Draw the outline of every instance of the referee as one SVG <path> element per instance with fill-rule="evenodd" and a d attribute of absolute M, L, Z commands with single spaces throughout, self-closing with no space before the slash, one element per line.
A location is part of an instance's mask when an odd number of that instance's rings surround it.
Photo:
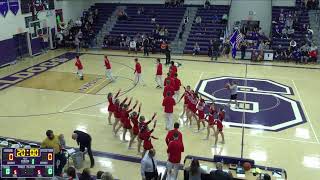
<path fill-rule="evenodd" d="M 76 140 L 78 145 L 80 145 L 80 151 L 83 152 L 85 151 L 85 148 L 87 148 L 87 151 L 90 158 L 91 164 L 91 166 L 89 167 L 93 168 L 94 166 L 94 160 L 92 152 L 91 145 L 92 139 L 90 135 L 84 132 L 77 130 L 75 130 L 72 135 L 72 139 Z"/>

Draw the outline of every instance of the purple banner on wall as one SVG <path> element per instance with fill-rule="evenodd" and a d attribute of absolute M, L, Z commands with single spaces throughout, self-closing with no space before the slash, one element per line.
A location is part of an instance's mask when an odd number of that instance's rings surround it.
<path fill-rule="evenodd" d="M 0 0 L 0 14 L 4 17 L 7 15 L 8 11 L 8 0 Z"/>
<path fill-rule="evenodd" d="M 19 0 L 9 0 L 9 8 L 11 12 L 15 15 L 17 15 L 17 14 L 19 10 Z"/>

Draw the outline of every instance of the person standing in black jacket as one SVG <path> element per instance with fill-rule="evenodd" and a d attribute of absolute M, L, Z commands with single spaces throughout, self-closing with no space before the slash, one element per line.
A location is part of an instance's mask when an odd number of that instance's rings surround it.
<path fill-rule="evenodd" d="M 149 56 L 149 40 L 150 39 L 146 38 L 143 40 L 143 44 L 144 56 Z"/>
<path fill-rule="evenodd" d="M 85 151 L 85 148 L 87 148 L 87 151 L 90 158 L 91 164 L 91 166 L 89 167 L 93 168 L 94 166 L 94 160 L 92 152 L 91 145 L 92 139 L 90 135 L 84 132 L 77 130 L 75 130 L 72 135 L 72 139 L 76 140 L 78 145 L 80 145 L 80 151 L 83 152 Z"/>
<path fill-rule="evenodd" d="M 166 65 L 169 65 L 171 61 L 171 51 L 168 46 L 167 46 L 165 50 L 166 60 Z"/>
<path fill-rule="evenodd" d="M 219 50 L 220 44 L 218 40 L 216 39 L 215 38 L 212 44 L 212 50 L 211 59 L 212 61 L 214 56 L 215 58 L 216 62 L 219 54 Z"/>
<path fill-rule="evenodd" d="M 240 45 L 241 53 L 241 59 L 243 60 L 245 57 L 246 50 L 247 46 L 245 41 L 244 41 L 242 42 L 241 43 L 241 47 Z"/>

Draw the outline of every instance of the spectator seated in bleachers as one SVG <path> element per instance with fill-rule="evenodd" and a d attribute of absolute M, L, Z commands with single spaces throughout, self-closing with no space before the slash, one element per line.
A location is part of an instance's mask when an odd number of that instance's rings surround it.
<path fill-rule="evenodd" d="M 80 176 L 79 180 L 93 180 L 92 176 L 91 175 L 90 169 L 89 168 L 85 168 L 85 170 L 84 168 Z"/>
<path fill-rule="evenodd" d="M 193 48 L 193 55 L 198 55 L 200 51 L 200 48 L 197 42 L 196 42 Z"/>
<path fill-rule="evenodd" d="M 68 167 L 65 174 L 64 173 L 63 177 L 68 179 L 69 180 L 78 180 L 78 175 L 77 177 L 76 169 L 73 167 Z"/>
<path fill-rule="evenodd" d="M 128 16 L 126 12 L 123 10 L 119 10 L 117 14 L 118 20 L 121 20 L 119 21 L 124 20 L 128 20 Z"/>
<path fill-rule="evenodd" d="M 201 26 L 202 19 L 201 16 L 197 16 L 195 20 L 195 22 L 197 26 Z"/>
<path fill-rule="evenodd" d="M 204 7 L 204 8 L 209 9 L 211 4 L 210 5 L 210 1 L 209 0 L 205 0 Z"/>
<path fill-rule="evenodd" d="M 137 44 L 135 38 L 133 38 L 130 40 L 128 53 L 129 55 L 131 51 L 134 51 L 137 55 Z"/>
<path fill-rule="evenodd" d="M 161 48 L 160 52 L 162 53 L 165 53 L 165 51 L 168 45 L 166 42 L 167 41 L 162 41 L 160 45 L 160 50 Z"/>
<path fill-rule="evenodd" d="M 223 14 L 222 18 L 221 23 L 226 24 L 228 21 L 228 14 L 224 13 L 226 14 Z"/>
<path fill-rule="evenodd" d="M 137 12 L 138 15 L 144 15 L 145 14 L 144 9 L 143 7 L 140 7 Z"/>
<path fill-rule="evenodd" d="M 274 59 L 277 60 L 284 60 L 285 58 L 285 51 L 282 47 L 282 45 L 277 45 L 279 46 L 275 49 L 274 50 Z"/>
<path fill-rule="evenodd" d="M 101 180 L 115 180 L 112 175 L 112 174 L 108 172 L 104 172 L 101 176 Z"/>
<path fill-rule="evenodd" d="M 303 7 L 309 10 L 316 9 L 318 9 L 319 5 L 319 0 L 302 0 L 301 8 L 302 7 Z"/>

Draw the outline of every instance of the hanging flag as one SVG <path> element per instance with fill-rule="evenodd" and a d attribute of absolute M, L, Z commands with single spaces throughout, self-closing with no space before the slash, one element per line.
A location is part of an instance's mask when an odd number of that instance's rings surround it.
<path fill-rule="evenodd" d="M 244 39 L 243 35 L 241 35 L 243 34 L 238 31 L 240 30 L 236 30 L 232 35 L 230 38 L 230 42 L 232 45 L 232 57 L 235 58 L 236 54 L 236 50 L 240 48 L 240 44 Z"/>
<path fill-rule="evenodd" d="M 6 16 L 8 12 L 8 0 L 0 0 L 0 13 L 3 17 L 7 17 Z"/>
<path fill-rule="evenodd" d="M 11 12 L 15 15 L 17 15 L 17 14 L 19 10 L 19 0 L 9 0 L 9 8 Z"/>

